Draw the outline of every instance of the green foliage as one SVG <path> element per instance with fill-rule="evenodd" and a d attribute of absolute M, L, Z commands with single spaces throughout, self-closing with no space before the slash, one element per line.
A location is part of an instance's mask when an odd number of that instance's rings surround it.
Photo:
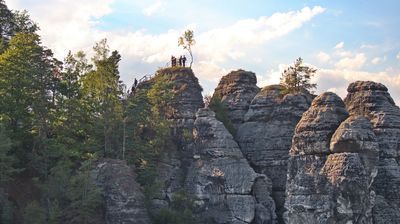
<path fill-rule="evenodd" d="M 46 215 L 45 211 L 40 205 L 37 201 L 32 201 L 24 208 L 23 215 L 23 223 L 26 224 L 41 224 L 46 223 Z"/>
<path fill-rule="evenodd" d="M 0 171 L 1 169 L 0 176 L 0 186 L 5 183 L 11 180 L 14 175 L 19 171 L 18 169 L 14 168 L 14 165 L 16 161 L 16 158 L 10 153 L 11 147 L 11 141 L 9 137 L 7 136 L 6 131 L 4 126 L 0 123 Z"/>
<path fill-rule="evenodd" d="M 103 193 L 100 188 L 97 187 L 94 182 L 90 175 L 90 172 L 92 168 L 92 160 L 88 159 L 82 166 L 76 175 L 72 176 L 68 190 L 67 197 L 70 201 L 68 205 L 64 210 L 64 218 L 68 224 L 93 224 L 100 223 L 103 218 L 101 214 L 103 202 Z"/>
<path fill-rule="evenodd" d="M 215 112 L 216 119 L 222 122 L 227 130 L 233 135 L 237 132 L 236 131 L 228 115 L 228 109 L 226 105 L 221 102 L 221 98 L 218 96 L 213 96 L 210 101 L 208 107 Z"/>
<path fill-rule="evenodd" d="M 167 118 L 173 114 L 171 103 L 175 95 L 172 87 L 172 83 L 163 76 L 158 74 L 153 80 L 151 86 L 147 89 L 139 89 L 135 95 L 128 99 L 125 115 L 126 117 L 128 134 L 127 139 L 127 160 L 135 164 L 138 169 L 138 181 L 143 185 L 149 186 L 155 184 L 156 174 L 156 166 L 160 153 L 171 148 L 176 147 L 172 141 L 171 130 L 171 122 Z"/>
<path fill-rule="evenodd" d="M 194 34 L 193 30 L 186 30 L 182 36 L 178 38 L 178 46 L 182 46 L 184 49 L 188 51 L 191 57 L 191 60 L 190 67 L 192 67 L 193 61 L 193 56 L 191 47 L 194 45 L 195 45 L 196 42 L 194 38 Z"/>
<path fill-rule="evenodd" d="M 0 190 L 0 223 L 12 223 L 13 219 L 13 213 L 15 210 L 16 209 L 14 203 L 8 200 L 7 195 L 1 187 Z"/>
<path fill-rule="evenodd" d="M 95 55 L 92 60 L 93 60 L 95 66 L 95 70 L 89 72 L 82 77 L 83 92 L 86 99 L 95 112 L 92 114 L 98 128 L 94 129 L 101 138 L 102 140 L 100 144 L 103 149 L 103 154 L 106 156 L 115 156 L 121 147 L 120 128 L 120 124 L 122 123 L 123 107 L 121 100 L 123 89 L 123 87 L 119 79 L 118 65 L 121 57 L 117 51 L 113 51 L 110 56 L 106 38 L 102 40 L 94 46 Z"/>
<path fill-rule="evenodd" d="M 317 70 L 318 69 L 311 68 L 307 66 L 303 65 L 303 58 L 299 58 L 295 60 L 294 66 L 290 66 L 282 73 L 282 77 L 281 78 L 280 83 L 283 87 L 283 88 L 282 94 L 284 95 L 289 93 L 296 94 L 294 93 L 299 93 L 305 91 L 309 91 L 316 88 L 317 84 L 310 83 L 310 79 L 314 76 Z"/>
<path fill-rule="evenodd" d="M 164 208 L 159 211 L 155 214 L 153 214 L 153 220 L 154 224 L 192 224 L 196 223 L 193 213 L 193 207 L 194 202 L 192 197 L 185 191 L 182 190 L 177 192 L 173 195 L 171 203 L 170 208 Z"/>

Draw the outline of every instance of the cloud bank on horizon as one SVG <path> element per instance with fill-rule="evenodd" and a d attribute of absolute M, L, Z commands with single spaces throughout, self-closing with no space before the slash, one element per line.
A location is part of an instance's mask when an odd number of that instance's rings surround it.
<path fill-rule="evenodd" d="M 178 37 L 187 29 L 194 29 L 196 44 L 193 49 L 195 61 L 193 68 L 207 94 L 215 88 L 220 77 L 232 70 L 241 68 L 256 72 L 259 86 L 278 83 L 280 75 L 284 68 L 300 56 L 309 64 L 317 67 L 318 71 L 314 81 L 319 85 L 317 92 L 332 91 L 344 97 L 349 83 L 358 80 L 370 80 L 380 82 L 386 85 L 399 106 L 400 100 L 400 32 L 397 28 L 400 21 L 396 11 L 400 4 L 394 0 L 376 1 L 357 1 L 346 3 L 315 1 L 311 4 L 255 0 L 250 3 L 243 1 L 211 1 L 158 0 L 152 1 L 104 0 L 71 1 L 63 0 L 5 0 L 11 9 L 27 10 L 34 21 L 38 22 L 41 28 L 40 32 L 44 44 L 53 50 L 58 58 L 62 59 L 69 50 L 75 51 L 82 50 L 89 52 L 96 41 L 106 37 L 111 48 L 119 51 L 123 58 L 120 71 L 123 81 L 129 85 L 134 79 L 153 72 L 167 63 L 171 55 L 180 55 L 186 53 L 176 45 Z"/>

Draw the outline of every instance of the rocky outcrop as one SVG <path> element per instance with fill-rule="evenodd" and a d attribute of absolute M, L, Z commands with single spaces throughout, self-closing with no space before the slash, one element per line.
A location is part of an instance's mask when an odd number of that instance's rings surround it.
<path fill-rule="evenodd" d="M 192 163 L 189 169 L 185 183 L 185 187 L 190 194 L 194 196 L 196 205 L 195 212 L 199 218 L 204 223 L 233 223 L 237 224 L 254 223 L 275 223 L 274 203 L 270 196 L 271 184 L 270 180 L 265 176 L 257 173 L 251 168 L 231 135 L 221 122 L 216 120 L 214 112 L 208 109 L 200 109 L 197 114 L 197 118 L 195 122 L 194 137 L 194 153 Z"/>
<path fill-rule="evenodd" d="M 283 96 L 280 94 L 281 86 L 277 85 L 265 87 L 254 97 L 244 118 L 244 123 L 240 125 L 237 131 L 236 138 L 244 155 L 257 173 L 266 174 L 272 181 L 272 187 L 273 197 L 279 211 L 282 209 L 284 201 L 284 194 L 286 186 L 287 163 L 289 158 L 288 152 L 291 146 L 291 142 L 294 132 L 295 127 L 302 115 L 309 107 L 313 98 L 312 94 L 303 93 L 294 95 L 290 94 Z"/>
<path fill-rule="evenodd" d="M 106 223 L 111 224 L 123 223 L 126 224 L 150 224 L 151 222 L 145 207 L 144 196 L 139 185 L 135 180 L 136 176 L 132 168 L 127 165 L 125 161 L 108 159 L 99 162 L 96 168 L 92 173 L 97 185 L 103 190 L 105 201 L 105 213 Z"/>
<path fill-rule="evenodd" d="M 245 113 L 246 114 L 250 104 L 254 97 L 259 91 L 259 89 L 256 85 L 257 81 L 256 76 L 253 72 L 250 72 L 242 70 L 236 70 L 238 71 L 233 71 L 221 78 L 221 79 L 213 95 L 213 98 L 217 97 L 227 106 L 228 110 L 228 115 L 234 126 L 237 129 L 240 124 L 243 123 Z"/>
<path fill-rule="evenodd" d="M 350 116 L 349 118 L 343 102 L 338 96 L 332 93 L 324 93 L 314 100 L 309 110 L 305 113 L 296 128 L 296 132 L 293 138 L 288 169 L 285 209 L 285 223 L 373 223 L 372 214 L 372 209 L 375 204 L 375 192 L 372 185 L 377 172 L 376 166 L 378 162 L 378 143 L 370 123 L 364 116 Z"/>
<path fill-rule="evenodd" d="M 400 223 L 400 168 L 399 164 L 400 150 L 400 109 L 396 105 L 388 92 L 386 87 L 382 84 L 368 81 L 358 81 L 349 85 L 348 90 L 348 94 L 344 101 L 349 112 L 353 115 L 362 115 L 368 118 L 373 127 L 373 131 L 377 138 L 379 146 L 379 154 L 378 173 L 374 185 L 377 196 L 373 214 L 375 223 Z"/>
<path fill-rule="evenodd" d="M 184 133 L 191 133 L 192 131 L 197 110 L 204 107 L 203 99 L 201 94 L 202 88 L 199 84 L 198 80 L 190 68 L 177 67 L 160 69 L 155 76 L 149 81 L 152 85 L 170 83 L 170 87 L 174 94 L 173 100 L 170 103 L 170 109 L 166 116 L 172 121 L 172 128 L 175 146 L 161 152 L 160 158 L 157 167 L 158 181 L 161 186 L 160 191 L 152 200 L 153 210 L 156 210 L 160 208 L 167 207 L 172 200 L 174 194 L 182 189 L 188 165 L 188 161 L 192 155 L 192 150 L 188 148 L 184 138 Z"/>
<path fill-rule="evenodd" d="M 172 86 L 171 87 L 175 94 L 173 101 L 170 106 L 175 110 L 167 116 L 172 120 L 175 126 L 175 134 L 180 135 L 183 129 L 187 129 L 191 130 L 195 119 L 195 115 L 198 109 L 204 107 L 203 97 L 201 93 L 203 89 L 200 85 L 197 78 L 193 72 L 190 68 L 180 67 L 175 67 L 173 68 L 168 68 L 159 70 L 156 75 L 153 79 L 156 83 L 157 81 L 166 82 L 171 82 Z"/>

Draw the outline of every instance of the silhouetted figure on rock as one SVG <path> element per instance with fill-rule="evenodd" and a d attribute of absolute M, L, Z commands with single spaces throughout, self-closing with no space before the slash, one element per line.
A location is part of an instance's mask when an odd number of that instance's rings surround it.
<path fill-rule="evenodd" d="M 176 62 L 177 62 L 176 58 L 173 56 L 171 56 L 171 66 L 174 67 L 176 66 Z"/>
<path fill-rule="evenodd" d="M 182 56 L 180 56 L 178 61 L 178 65 L 181 67 L 182 66 L 182 62 L 183 60 Z"/>
<path fill-rule="evenodd" d="M 184 56 L 182 57 L 181 55 L 182 60 L 182 64 L 184 68 L 185 67 L 186 57 Z"/>

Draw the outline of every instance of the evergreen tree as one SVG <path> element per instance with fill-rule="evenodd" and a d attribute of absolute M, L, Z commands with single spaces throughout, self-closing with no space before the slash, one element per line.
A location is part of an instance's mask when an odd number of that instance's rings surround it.
<path fill-rule="evenodd" d="M 303 65 L 303 58 L 299 58 L 295 60 L 294 66 L 290 66 L 282 73 L 282 77 L 281 78 L 280 83 L 283 87 L 284 88 L 282 93 L 284 94 L 291 93 L 298 93 L 304 91 L 309 91 L 316 88 L 317 84 L 311 83 L 311 79 L 315 74 L 317 70 L 308 66 Z"/>
<path fill-rule="evenodd" d="M 95 54 L 93 60 L 95 69 L 85 75 L 82 79 L 84 93 L 93 110 L 93 120 L 97 120 L 97 130 L 102 130 L 102 132 L 98 132 L 97 135 L 102 137 L 102 141 L 99 142 L 99 148 L 103 148 L 103 152 L 104 156 L 115 156 L 116 152 L 120 151 L 120 143 L 122 139 L 121 130 L 123 107 L 121 101 L 123 86 L 119 78 L 118 64 L 121 59 L 121 57 L 117 51 L 113 51 L 110 56 L 110 52 L 106 39 L 105 38 L 94 46 Z"/>
<path fill-rule="evenodd" d="M 55 93 L 55 84 L 58 80 L 55 73 L 58 62 L 53 58 L 50 50 L 47 50 L 40 46 L 40 39 L 38 35 L 33 33 L 19 33 L 12 37 L 9 46 L 5 52 L 0 55 L 0 115 L 2 120 L 11 131 L 10 136 L 13 142 L 19 157 L 26 161 L 27 151 L 34 154 L 46 148 L 47 139 L 50 134 L 51 113 L 54 108 L 54 100 L 52 100 Z"/>

